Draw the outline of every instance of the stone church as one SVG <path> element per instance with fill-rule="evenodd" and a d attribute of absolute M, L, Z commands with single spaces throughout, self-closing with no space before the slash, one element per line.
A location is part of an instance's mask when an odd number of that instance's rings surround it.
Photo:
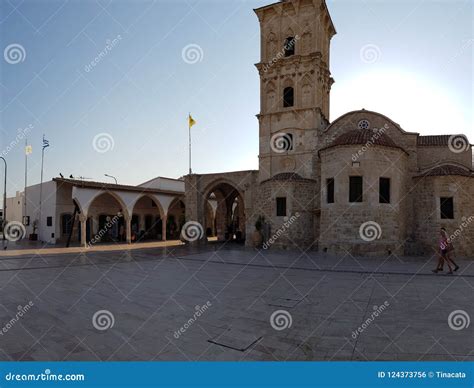
<path fill-rule="evenodd" d="M 310 249 L 333 253 L 349 253 L 355 255 L 405 255 L 428 254 L 435 252 L 440 228 L 445 227 L 452 240 L 458 255 L 467 256 L 474 254 L 474 175 L 472 157 L 472 146 L 465 135 L 427 136 L 405 129 L 385 115 L 364 109 L 347 113 L 332 122 L 329 115 L 331 86 L 334 82 L 330 70 L 330 42 L 336 31 L 324 0 L 285 0 L 255 9 L 261 29 L 261 60 L 256 66 L 260 76 L 259 151 L 259 170 L 226 173 L 192 174 L 185 177 L 186 219 L 202 225 L 201 243 L 215 232 L 220 241 L 238 239 L 252 246 L 257 220 L 262 225 L 264 248 L 296 248 L 302 251 Z M 218 202 L 214 218 L 209 204 L 210 199 Z"/>

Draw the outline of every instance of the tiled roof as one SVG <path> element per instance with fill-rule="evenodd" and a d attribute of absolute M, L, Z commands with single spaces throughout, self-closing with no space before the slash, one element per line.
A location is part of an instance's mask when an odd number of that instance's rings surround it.
<path fill-rule="evenodd" d="M 356 129 L 344 133 L 337 138 L 328 146 L 322 149 L 325 149 L 337 146 L 348 145 L 377 145 L 401 149 L 403 150 L 403 148 L 399 147 L 390 137 L 381 130 L 367 129 Z"/>
<path fill-rule="evenodd" d="M 425 176 L 445 176 L 452 175 L 461 176 L 474 177 L 474 173 L 467 169 L 459 166 L 449 165 L 443 165 L 441 166 L 437 166 L 417 176 L 427 177 Z"/>
<path fill-rule="evenodd" d="M 451 137 L 448 135 L 435 135 L 431 136 L 418 136 L 417 141 L 417 146 L 448 146 L 449 137 Z"/>
<path fill-rule="evenodd" d="M 454 142 L 461 141 L 466 144 L 470 144 L 466 136 L 461 134 L 457 135 L 438 135 L 422 136 L 418 136 L 417 141 L 417 146 L 423 147 L 424 146 L 439 146 L 441 147 L 449 145 L 451 138 L 451 143 L 456 143 Z"/>
<path fill-rule="evenodd" d="M 280 173 L 276 175 L 269 179 L 265 180 L 266 181 L 313 181 L 312 179 L 304 178 L 298 174 L 296 173 L 288 172 L 286 173 Z"/>
<path fill-rule="evenodd" d="M 57 178 L 53 178 L 53 181 L 60 183 L 66 184 L 70 184 L 77 187 L 85 188 L 89 188 L 105 190 L 130 191 L 148 193 L 160 193 L 178 195 L 182 195 L 183 192 L 167 190 L 148 188 L 140 186 L 136 186 L 116 184 L 100 182 L 79 180 L 75 179 Z"/>

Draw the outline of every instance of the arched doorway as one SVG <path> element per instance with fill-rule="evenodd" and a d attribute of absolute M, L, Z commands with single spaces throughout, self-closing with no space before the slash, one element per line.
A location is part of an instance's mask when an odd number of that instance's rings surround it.
<path fill-rule="evenodd" d="M 180 238 L 181 229 L 186 222 L 185 211 L 185 206 L 184 201 L 180 198 L 175 198 L 171 203 L 168 209 L 167 224 L 167 233 L 168 239 L 174 240 Z"/>
<path fill-rule="evenodd" d="M 163 240 L 163 230 L 162 226 L 163 222 L 163 211 L 160 203 L 151 196 L 145 195 L 138 199 L 133 208 L 133 211 L 131 223 L 131 242 L 155 241 L 159 241 Z"/>
<path fill-rule="evenodd" d="M 126 206 L 115 196 L 109 192 L 105 192 L 94 198 L 89 207 L 87 215 L 88 216 L 87 225 L 87 242 L 99 243 L 114 242 L 122 242 L 126 240 L 125 231 L 125 220 L 123 212 Z"/>
<path fill-rule="evenodd" d="M 204 211 L 204 223 L 203 227 L 207 235 L 211 230 L 216 236 L 218 241 L 236 241 L 241 242 L 245 241 L 245 206 L 242 194 L 232 184 L 225 182 L 217 182 L 210 187 L 206 192 L 203 205 Z"/>

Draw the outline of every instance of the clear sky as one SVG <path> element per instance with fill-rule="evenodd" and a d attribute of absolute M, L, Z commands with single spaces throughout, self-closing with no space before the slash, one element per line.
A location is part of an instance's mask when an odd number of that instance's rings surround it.
<path fill-rule="evenodd" d="M 40 179 L 41 145 L 43 132 L 51 145 L 46 151 L 44 180 L 63 174 L 110 181 L 103 173 L 115 175 L 121 184 L 138 184 L 156 176 L 178 177 L 187 173 L 187 114 L 191 111 L 197 123 L 193 128 L 193 171 L 199 173 L 257 168 L 258 139 L 259 81 L 254 64 L 259 61 L 259 23 L 252 9 L 272 2 L 257 0 L 157 0 L 83 0 L 0 0 L 0 40 L 3 56 L 0 67 L 1 149 L 9 164 L 8 193 L 24 189 L 24 144 L 18 144 L 18 129 L 31 126 L 28 136 L 34 152 L 29 157 L 29 183 L 38 183 Z M 371 0 L 327 0 L 328 6 L 338 33 L 332 40 L 331 69 L 335 81 L 331 95 L 331 121 L 347 111 L 363 108 L 374 110 L 389 116 L 406 130 L 423 134 L 466 133 L 474 143 L 473 108 L 473 80 L 474 16 L 472 0 L 429 1 Z"/>

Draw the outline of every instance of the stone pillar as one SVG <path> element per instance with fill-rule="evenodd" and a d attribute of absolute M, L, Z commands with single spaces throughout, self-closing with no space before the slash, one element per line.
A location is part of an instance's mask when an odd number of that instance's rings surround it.
<path fill-rule="evenodd" d="M 227 230 L 228 213 L 225 199 L 220 195 L 216 195 L 217 199 L 216 220 L 216 236 L 219 241 L 225 241 L 225 234 Z"/>
<path fill-rule="evenodd" d="M 163 216 L 162 221 L 162 241 L 167 241 L 167 231 L 166 233 L 167 225 L 167 216 Z"/>
<path fill-rule="evenodd" d="M 204 223 L 206 209 L 206 205 L 204 200 L 203 195 L 200 191 L 201 182 L 200 181 L 200 175 L 193 174 L 185 176 L 185 205 L 186 223 L 191 221 L 198 222 L 205 229 L 205 221 Z M 205 243 L 207 240 L 205 230 L 201 239 L 190 243 L 192 244 Z"/>
<path fill-rule="evenodd" d="M 81 241 L 80 243 L 82 247 L 86 248 L 87 246 L 87 216 L 81 214 L 79 218 L 81 231 Z"/>
<path fill-rule="evenodd" d="M 131 217 L 125 216 L 124 217 L 124 225 L 126 233 L 126 242 L 127 244 L 131 244 L 132 231 L 131 230 Z"/>

